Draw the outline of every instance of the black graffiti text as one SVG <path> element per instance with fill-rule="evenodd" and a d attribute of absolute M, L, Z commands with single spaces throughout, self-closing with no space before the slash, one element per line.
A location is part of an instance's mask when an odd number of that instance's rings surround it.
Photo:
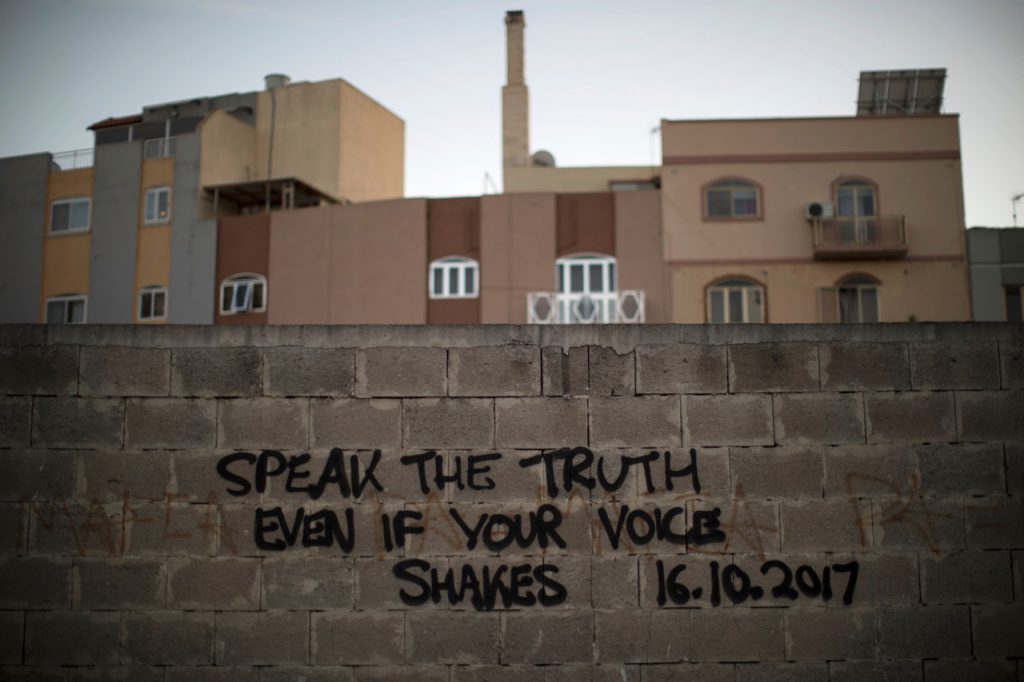
<path fill-rule="evenodd" d="M 396 563 L 393 568 L 393 576 L 403 583 L 398 595 L 404 604 L 414 606 L 445 601 L 448 605 L 455 606 L 467 599 L 478 612 L 492 610 L 500 602 L 501 607 L 555 606 L 564 602 L 568 595 L 566 588 L 556 579 L 559 569 L 551 564 L 533 565 L 529 563 L 475 566 L 468 563 L 441 570 L 422 559 L 408 559 Z"/>
<path fill-rule="evenodd" d="M 227 487 L 228 495 L 243 496 L 254 490 L 260 494 L 264 492 L 270 479 L 276 477 L 284 477 L 284 490 L 290 493 L 303 493 L 313 500 L 319 499 L 328 487 L 336 486 L 340 495 L 345 498 L 352 497 L 359 498 L 369 484 L 379 492 L 384 488 L 374 474 L 381 457 L 381 450 L 374 450 L 370 462 L 364 465 L 361 459 L 355 454 L 348 455 L 348 468 L 341 449 L 333 448 L 324 462 L 318 476 L 314 478 L 308 467 L 312 457 L 308 452 L 287 456 L 275 450 L 264 450 L 258 456 L 248 452 L 239 452 L 226 455 L 219 460 L 216 468 L 219 475 L 237 487 Z M 251 481 L 243 474 L 251 474 Z M 241 474 L 238 469 L 246 469 Z"/>

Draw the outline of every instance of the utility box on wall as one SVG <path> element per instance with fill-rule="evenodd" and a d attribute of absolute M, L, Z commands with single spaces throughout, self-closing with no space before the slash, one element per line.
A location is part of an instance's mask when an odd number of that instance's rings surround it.
<path fill-rule="evenodd" d="M 554 327 L 0 327 L 0 677 L 119 675 L 132 679 L 560 680 L 775 679 L 874 679 L 886 674 L 1014 679 L 1024 653 L 1024 504 L 1024 335 L 1015 324 L 919 324 L 915 325 Z"/>

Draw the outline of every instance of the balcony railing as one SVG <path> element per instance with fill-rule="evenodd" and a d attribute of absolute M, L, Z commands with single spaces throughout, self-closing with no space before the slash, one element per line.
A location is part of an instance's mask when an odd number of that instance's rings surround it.
<path fill-rule="evenodd" d="M 645 299 L 643 290 L 624 290 L 624 291 L 604 293 L 577 293 L 533 292 L 527 294 L 528 324 L 597 324 L 620 323 L 643 323 L 645 319 Z"/>
<path fill-rule="evenodd" d="M 904 257 L 908 249 L 904 216 L 881 216 L 879 217 L 838 217 L 821 219 L 814 222 L 814 251 L 816 259 L 872 258 L 887 259 Z"/>
<path fill-rule="evenodd" d="M 94 165 L 94 148 L 86 148 L 77 150 L 55 153 L 52 155 L 53 171 L 66 171 L 89 168 Z"/>
<path fill-rule="evenodd" d="M 166 137 L 164 138 L 157 138 L 145 140 L 143 148 L 143 158 L 146 160 L 166 158 L 175 156 L 176 148 L 175 137 Z"/>

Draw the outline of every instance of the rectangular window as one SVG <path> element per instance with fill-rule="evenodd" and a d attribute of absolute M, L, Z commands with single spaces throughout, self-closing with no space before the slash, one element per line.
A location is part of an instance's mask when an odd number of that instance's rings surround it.
<path fill-rule="evenodd" d="M 47 300 L 46 319 L 46 324 L 77 324 L 84 323 L 86 319 L 86 296 L 72 295 L 52 298 Z"/>
<path fill-rule="evenodd" d="M 87 231 L 90 226 L 90 214 L 91 200 L 87 198 L 75 198 L 53 201 L 51 208 L 51 216 L 50 233 L 65 233 Z"/>
<path fill-rule="evenodd" d="M 1010 322 L 1019 322 L 1024 321 L 1024 309 L 1022 309 L 1022 287 L 1018 285 L 1010 285 L 1005 290 L 1006 316 L 1006 320 Z"/>
<path fill-rule="evenodd" d="M 166 223 L 170 221 L 170 199 L 171 191 L 169 187 L 158 187 L 147 189 L 145 197 L 145 215 L 144 222 L 147 224 L 153 224 Z"/>
<path fill-rule="evenodd" d="M 429 297 L 433 299 L 444 298 L 474 298 L 478 296 L 478 287 L 479 267 L 475 260 L 461 257 L 449 257 L 434 261 L 430 264 L 428 280 L 428 287 Z"/>
<path fill-rule="evenodd" d="M 160 287 L 149 287 L 140 291 L 139 314 L 139 319 L 144 321 L 153 320 L 161 320 L 166 319 L 166 304 L 167 292 L 166 288 Z"/>

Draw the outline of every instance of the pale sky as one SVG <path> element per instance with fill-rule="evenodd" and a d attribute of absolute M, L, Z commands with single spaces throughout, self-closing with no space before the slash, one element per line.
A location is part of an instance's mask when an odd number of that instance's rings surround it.
<path fill-rule="evenodd" d="M 59 152 L 93 145 L 87 125 L 108 116 L 138 113 L 144 105 L 203 96 L 262 89 L 264 74 L 283 71 L 295 80 L 347 79 L 406 121 L 406 196 L 481 195 L 486 171 L 501 186 L 500 86 L 504 83 L 504 12 L 521 8 L 526 14 L 526 77 L 531 99 L 531 149 L 550 149 L 560 165 L 647 165 L 660 151 L 650 131 L 663 119 L 853 115 L 859 71 L 946 67 L 948 71 L 944 112 L 960 114 L 967 225 L 1012 226 L 1010 196 L 1024 191 L 1024 0 L 864 0 L 851 4 L 827 0 L 698 2 L 690 0 L 577 1 L 411 0 L 0 0 L 0 157 L 44 151 Z M 1024 200 L 1018 206 L 1019 223 L 1024 226 Z"/>

